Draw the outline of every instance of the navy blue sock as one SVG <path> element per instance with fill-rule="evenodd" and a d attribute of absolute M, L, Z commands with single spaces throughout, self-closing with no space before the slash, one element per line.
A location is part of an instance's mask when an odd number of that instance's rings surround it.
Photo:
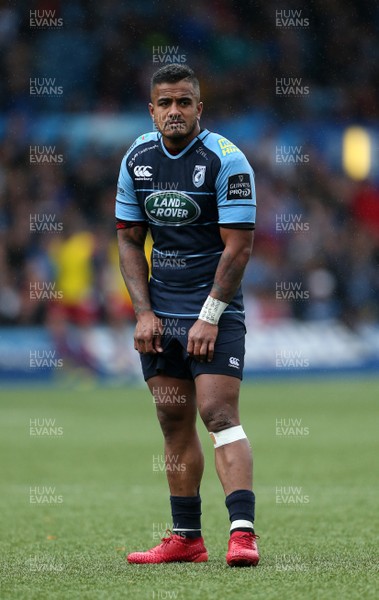
<path fill-rule="evenodd" d="M 184 537 L 193 539 L 201 536 L 201 500 L 200 495 L 187 497 L 185 496 L 170 496 L 171 509 L 173 524 L 173 533 Z"/>
<path fill-rule="evenodd" d="M 255 496 L 253 492 L 249 490 L 237 490 L 226 496 L 225 503 L 229 512 L 229 518 L 231 523 L 238 521 L 246 521 L 254 524 L 255 510 Z M 254 533 L 254 528 L 246 524 L 239 524 L 237 523 L 231 531 L 246 531 Z"/>

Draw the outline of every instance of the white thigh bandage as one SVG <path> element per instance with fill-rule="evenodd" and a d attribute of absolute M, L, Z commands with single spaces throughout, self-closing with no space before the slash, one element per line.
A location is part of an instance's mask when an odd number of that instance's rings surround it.
<path fill-rule="evenodd" d="M 215 448 L 243 439 L 248 439 L 241 425 L 237 425 L 239 426 L 234 426 L 216 433 L 210 432 L 211 439 L 213 440 L 214 446 Z"/>

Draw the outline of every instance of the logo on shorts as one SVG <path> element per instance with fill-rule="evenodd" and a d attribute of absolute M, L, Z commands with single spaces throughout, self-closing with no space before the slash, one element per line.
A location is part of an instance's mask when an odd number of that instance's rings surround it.
<path fill-rule="evenodd" d="M 193 183 L 196 187 L 200 187 L 204 183 L 205 179 L 206 166 L 200 165 L 195 165 L 192 178 Z"/>
<path fill-rule="evenodd" d="M 229 358 L 229 362 L 228 366 L 231 367 L 235 368 L 240 369 L 240 359 L 232 356 Z"/>

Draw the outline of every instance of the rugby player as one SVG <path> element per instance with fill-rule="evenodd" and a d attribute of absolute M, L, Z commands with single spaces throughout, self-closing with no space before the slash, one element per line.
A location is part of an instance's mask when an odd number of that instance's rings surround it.
<path fill-rule="evenodd" d="M 132 300 L 137 320 L 133 345 L 140 354 L 144 378 L 154 398 L 158 419 L 163 433 L 173 526 L 160 545 L 144 552 L 133 552 L 126 557 L 129 563 L 202 562 L 209 560 L 201 533 L 201 508 L 200 487 L 204 464 L 203 454 L 196 428 L 196 418 L 198 410 L 214 444 L 216 469 L 225 493 L 230 522 L 230 535 L 226 560 L 230 566 L 256 566 L 259 560 L 254 524 L 255 497 L 252 488 L 252 455 L 249 443 L 239 419 L 238 402 L 244 363 L 245 327 L 241 280 L 252 250 L 256 203 L 253 171 L 243 153 L 230 140 L 199 126 L 203 105 L 200 99 L 199 83 L 189 66 L 176 64 L 162 67 L 152 76 L 149 109 L 156 131 L 141 135 L 128 150 L 121 163 L 116 201 L 116 214 L 121 271 Z M 149 229 L 153 239 L 151 278 L 144 250 L 145 239 Z M 172 457 L 185 468 L 177 470 L 170 468 Z"/>

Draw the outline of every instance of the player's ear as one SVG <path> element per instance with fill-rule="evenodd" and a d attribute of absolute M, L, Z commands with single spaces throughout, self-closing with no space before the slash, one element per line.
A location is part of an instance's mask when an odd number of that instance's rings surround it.
<path fill-rule="evenodd" d="M 197 105 L 197 118 L 199 121 L 203 110 L 203 102 L 199 102 Z"/>
<path fill-rule="evenodd" d="M 149 112 L 152 118 L 154 119 L 154 105 L 150 102 L 148 105 Z"/>

